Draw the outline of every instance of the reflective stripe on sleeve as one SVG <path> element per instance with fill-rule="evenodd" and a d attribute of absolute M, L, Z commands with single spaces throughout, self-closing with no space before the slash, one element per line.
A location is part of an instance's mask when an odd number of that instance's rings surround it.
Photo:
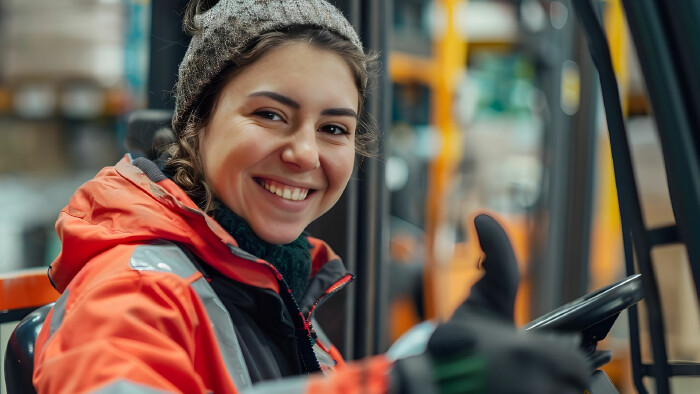
<path fill-rule="evenodd" d="M 228 312 L 205 278 L 200 278 L 191 285 L 195 290 L 204 304 L 214 329 L 220 349 L 228 371 L 234 382 L 237 388 L 241 389 L 251 385 L 251 379 L 245 363 L 239 343 L 230 316 Z"/>
<path fill-rule="evenodd" d="M 255 385 L 240 391 L 241 394 L 297 394 L 306 392 L 306 388 L 309 382 L 309 376 L 299 376 L 297 377 L 293 377 L 285 378 L 280 380 L 268 381 L 257 383 Z"/>
<path fill-rule="evenodd" d="M 251 386 L 251 381 L 232 321 L 228 312 L 205 278 L 203 277 L 190 284 L 204 304 L 206 311 L 215 333 L 221 354 L 228 372 L 236 387 L 240 390 Z M 170 272 L 186 279 L 198 271 L 188 256 L 176 244 L 161 241 L 157 243 L 136 247 L 131 258 L 130 265 L 132 269 L 142 271 Z"/>
<path fill-rule="evenodd" d="M 157 394 L 168 393 L 170 392 L 143 385 L 143 384 L 132 382 L 122 379 L 120 379 L 103 386 L 92 393 L 97 394 L 119 394 L 123 393 L 138 394 Z"/>
<path fill-rule="evenodd" d="M 61 325 L 63 321 L 65 310 L 67 300 L 69 296 L 69 292 L 67 288 L 55 303 L 53 307 L 53 314 L 51 318 L 49 330 L 49 336 L 51 337 L 58 329 Z"/>

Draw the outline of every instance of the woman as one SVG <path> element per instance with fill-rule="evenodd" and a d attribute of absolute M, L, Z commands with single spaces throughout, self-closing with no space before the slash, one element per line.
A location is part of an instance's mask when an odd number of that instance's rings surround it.
<path fill-rule="evenodd" d="M 346 366 L 335 347 L 327 340 L 312 317 L 316 306 L 353 280 L 336 255 L 323 242 L 302 233 L 308 224 L 335 205 L 352 174 L 355 153 L 364 153 L 375 132 L 363 114 L 370 59 L 355 32 L 341 13 L 323 0 L 261 1 L 251 0 L 191 1 L 184 22 L 193 38 L 179 70 L 173 128 L 178 139 L 156 163 L 127 156 L 114 167 L 107 167 L 77 191 L 60 215 L 56 226 L 64 245 L 61 254 L 51 266 L 48 275 L 62 295 L 51 312 L 36 343 L 34 383 L 39 392 L 227 392 L 246 390 L 254 392 L 372 392 L 405 391 L 415 377 L 403 373 L 382 355 Z M 432 367 L 427 367 L 422 383 L 432 384 Z M 475 372 L 468 366 L 467 378 Z"/>

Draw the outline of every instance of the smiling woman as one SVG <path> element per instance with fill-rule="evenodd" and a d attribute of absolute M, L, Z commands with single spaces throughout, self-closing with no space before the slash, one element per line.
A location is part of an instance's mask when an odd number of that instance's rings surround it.
<path fill-rule="evenodd" d="M 364 155 L 377 130 L 362 109 L 374 56 L 366 53 L 355 31 L 339 11 L 323 0 L 266 1 L 244 0 L 191 0 L 183 24 L 193 37 L 179 70 L 173 128 L 177 138 L 155 162 L 128 157 L 103 171 L 77 191 L 57 222 L 64 250 L 50 268 L 50 278 L 62 294 L 37 341 L 34 383 L 39 392 L 80 392 L 107 389 L 126 391 L 157 389 L 180 392 L 235 392 L 244 389 L 300 392 L 329 387 L 387 392 L 391 362 L 380 356 L 364 364 L 343 368 L 331 379 L 279 379 L 319 371 L 329 374 L 344 362 L 336 348 L 326 338 L 312 315 L 316 306 L 354 279 L 326 244 L 303 233 L 307 226 L 337 203 L 352 174 L 356 154 Z M 258 384 L 270 380 L 279 380 L 279 386 Z"/>
<path fill-rule="evenodd" d="M 304 233 L 306 227 L 336 204 L 351 177 L 356 154 L 363 155 L 377 131 L 363 109 L 373 56 L 366 54 L 356 33 L 340 12 L 324 0 L 192 0 L 183 23 L 193 36 L 179 69 L 173 127 L 177 139 L 155 161 L 127 156 L 80 187 L 60 214 L 56 226 L 64 248 L 48 270 L 53 285 L 62 294 L 47 317 L 35 345 L 33 386 L 41 393 L 121 392 L 248 393 L 378 393 L 431 392 L 438 386 L 442 392 L 482 391 L 486 372 L 483 354 L 474 355 L 474 338 L 457 324 L 439 326 L 442 341 L 417 358 L 393 361 L 381 355 L 347 365 L 314 318 L 316 308 L 354 279 L 327 244 Z M 582 392 L 587 364 L 575 351 L 547 341 L 518 336 L 518 341 L 503 342 L 522 357 L 516 358 L 496 345 L 492 354 L 514 360 L 544 359 L 542 366 L 553 364 L 533 348 L 554 349 L 573 364 L 573 378 L 567 368 L 542 386 L 555 388 L 551 392 Z M 508 271 L 507 248 L 496 245 L 489 261 L 495 272 Z M 514 291 L 500 291 L 513 281 L 502 281 L 503 285 L 489 287 L 504 294 L 481 299 L 507 299 Z M 521 341 L 538 345 L 524 350 Z"/>
<path fill-rule="evenodd" d="M 344 108 L 324 108 L 322 115 L 354 116 L 356 123 L 355 132 L 353 133 L 355 152 L 362 156 L 368 156 L 372 153 L 369 147 L 376 138 L 377 128 L 374 120 L 363 110 L 363 106 L 370 78 L 375 72 L 374 54 L 365 54 L 358 46 L 359 41 L 343 39 L 336 31 L 337 25 L 332 30 L 313 28 L 303 25 L 285 26 L 284 32 L 274 30 L 263 33 L 247 46 L 246 50 L 233 53 L 229 62 L 221 65 L 222 71 L 205 83 L 208 89 L 196 98 L 188 98 L 186 92 L 203 88 L 188 86 L 193 83 L 188 78 L 181 78 L 178 83 L 178 91 L 184 92 L 178 96 L 178 106 L 173 123 L 174 129 L 178 133 L 179 143 L 169 147 L 170 160 L 167 165 L 169 170 L 173 172 L 173 180 L 186 191 L 191 198 L 206 212 L 211 213 L 213 209 L 213 194 L 208 183 L 204 179 L 204 174 L 201 161 L 196 151 L 206 128 L 222 95 L 222 91 L 233 77 L 246 71 L 249 66 L 274 50 L 293 44 L 307 43 L 308 46 L 328 55 L 335 54 L 344 64 L 350 80 L 355 89 L 349 94 L 357 100 Z M 249 93 L 254 96 L 264 96 L 293 108 L 301 104 L 288 95 L 266 90 Z M 315 89 L 332 91 L 338 89 L 335 80 L 326 77 L 324 83 L 315 85 Z M 287 72 L 285 63 L 280 61 L 277 71 L 272 71 L 272 81 L 284 76 Z M 274 117 L 274 110 L 270 112 L 260 116 Z M 316 74 L 317 82 L 321 82 L 322 74 Z M 333 133 L 343 133 L 329 125 Z M 192 13 L 195 7 L 191 6 L 188 11 Z M 198 62 L 196 57 L 191 63 Z M 240 47 L 240 42 L 234 44 Z"/>
<path fill-rule="evenodd" d="M 261 57 L 255 64 L 232 77 L 224 87 L 200 142 L 200 148 L 205 182 L 211 186 L 217 198 L 250 225 L 255 235 L 272 244 L 287 244 L 298 238 L 308 224 L 330 209 L 339 199 L 352 173 L 355 153 L 354 139 L 357 122 L 358 92 L 351 70 L 339 55 L 300 41 L 282 46 Z"/>

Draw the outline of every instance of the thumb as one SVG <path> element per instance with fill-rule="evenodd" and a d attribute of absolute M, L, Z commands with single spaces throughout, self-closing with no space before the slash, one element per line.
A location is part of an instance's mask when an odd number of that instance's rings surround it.
<path fill-rule="evenodd" d="M 519 281 L 519 275 L 517 261 L 511 244 L 505 231 L 497 221 L 490 216 L 482 214 L 475 218 L 474 223 L 481 248 L 485 255 L 485 259 L 483 263 L 485 274 L 472 288 L 469 297 L 462 306 L 469 308 L 476 308 L 489 311 L 500 317 L 512 322 L 513 316 L 514 303 Z"/>

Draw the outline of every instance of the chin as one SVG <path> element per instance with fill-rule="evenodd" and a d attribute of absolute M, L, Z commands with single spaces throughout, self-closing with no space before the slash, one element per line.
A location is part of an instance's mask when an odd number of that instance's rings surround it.
<path fill-rule="evenodd" d="M 271 244 L 287 244 L 292 242 L 298 238 L 301 234 L 303 230 L 297 231 L 275 231 L 271 229 L 266 229 L 262 231 L 258 231 L 255 229 L 253 229 L 256 234 L 260 238 L 265 241 Z"/>

